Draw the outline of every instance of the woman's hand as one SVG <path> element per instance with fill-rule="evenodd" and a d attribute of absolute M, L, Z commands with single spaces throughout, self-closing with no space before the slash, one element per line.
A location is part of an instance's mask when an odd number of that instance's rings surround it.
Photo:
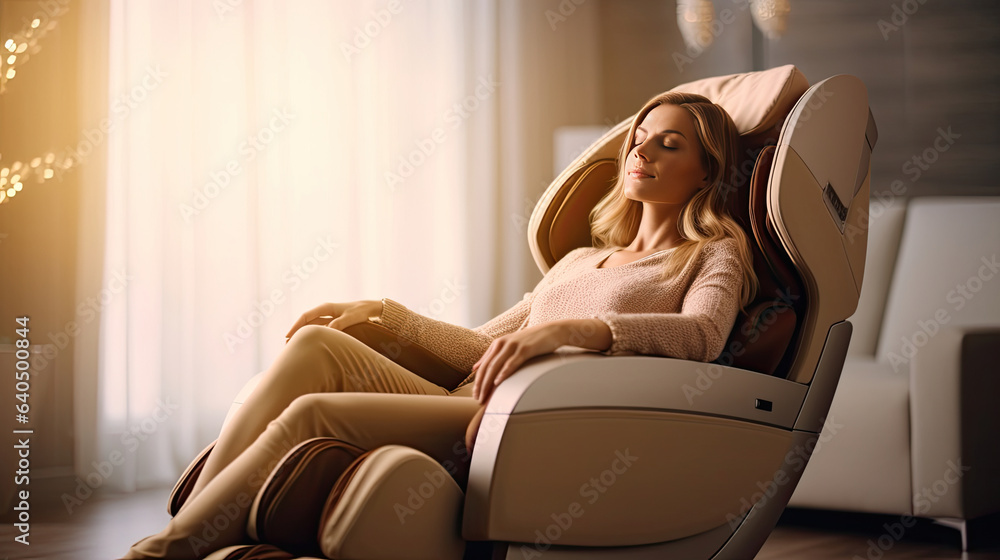
<path fill-rule="evenodd" d="M 473 397 L 484 403 L 488 400 L 495 386 L 513 374 L 526 361 L 538 355 L 550 353 L 565 344 L 561 325 L 557 322 L 549 322 L 526 328 L 494 339 L 484 354 L 472 367 L 476 374 L 473 390 Z"/>
<path fill-rule="evenodd" d="M 472 367 L 476 375 L 473 388 L 473 397 L 484 403 L 488 400 L 494 388 L 511 375 L 526 361 L 536 356 L 553 352 L 561 346 L 568 345 L 597 350 L 605 350 L 612 345 L 612 333 L 607 324 L 598 319 L 568 319 L 549 322 L 533 326 L 494 339 L 484 354 Z"/>
<path fill-rule="evenodd" d="M 292 337 L 297 330 L 306 325 L 314 324 L 327 326 L 338 330 L 342 330 L 350 326 L 367 321 L 369 317 L 381 316 L 383 303 L 379 300 L 363 300 L 349 303 L 324 303 L 303 313 L 296 321 L 286 335 L 286 341 Z"/>

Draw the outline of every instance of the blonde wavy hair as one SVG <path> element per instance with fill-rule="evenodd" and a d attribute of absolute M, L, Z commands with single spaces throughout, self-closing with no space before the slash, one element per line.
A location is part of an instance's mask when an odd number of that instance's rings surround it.
<path fill-rule="evenodd" d="M 742 228 L 728 213 L 725 206 L 727 191 L 733 189 L 737 160 L 738 131 L 729 114 L 722 108 L 701 95 L 668 91 L 651 98 L 634 117 L 618 157 L 618 170 L 612 190 L 590 212 L 591 230 L 595 248 L 614 247 L 623 248 L 632 242 L 638 231 L 642 212 L 642 203 L 625 197 L 626 160 L 632 148 L 637 127 L 652 109 L 662 104 L 674 105 L 685 109 L 691 114 L 702 149 L 703 164 L 707 170 L 711 185 L 698 190 L 680 212 L 678 230 L 684 240 L 668 257 L 665 265 L 664 278 L 676 275 L 700 254 L 705 245 L 713 241 L 734 237 L 739 243 L 739 258 L 744 272 L 739 304 L 741 311 L 755 297 L 758 287 L 748 238 Z"/>

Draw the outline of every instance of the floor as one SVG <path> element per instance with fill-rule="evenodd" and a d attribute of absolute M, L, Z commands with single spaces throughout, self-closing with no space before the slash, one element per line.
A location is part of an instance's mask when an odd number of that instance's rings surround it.
<path fill-rule="evenodd" d="M 758 555 L 757 560 L 825 560 L 829 559 L 872 560 L 915 559 L 1000 560 L 1000 521 L 994 517 L 972 526 L 973 551 L 962 554 L 957 531 L 923 520 L 902 532 L 891 530 L 895 519 L 888 517 L 789 509 Z M 0 516 L 0 559 L 103 560 L 118 558 L 134 542 L 161 529 L 169 519 L 165 505 L 170 488 L 164 488 L 127 494 L 94 494 L 68 512 L 59 495 L 43 496 L 31 503 L 30 546 L 25 546 L 14 541 L 17 531 L 10 516 Z"/>

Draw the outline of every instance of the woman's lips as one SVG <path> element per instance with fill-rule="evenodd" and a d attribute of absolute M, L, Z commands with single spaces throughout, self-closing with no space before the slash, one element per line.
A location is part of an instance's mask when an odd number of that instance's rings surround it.
<path fill-rule="evenodd" d="M 632 169 L 634 170 L 629 171 L 628 175 L 633 178 L 641 179 L 644 178 L 653 178 L 653 176 L 636 169 Z"/>

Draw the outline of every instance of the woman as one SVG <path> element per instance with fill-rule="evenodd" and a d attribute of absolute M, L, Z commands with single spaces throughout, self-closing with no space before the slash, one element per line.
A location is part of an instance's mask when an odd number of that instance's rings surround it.
<path fill-rule="evenodd" d="M 366 450 L 393 443 L 414 447 L 442 463 L 457 460 L 467 425 L 500 382 L 514 374 L 524 361 L 568 344 L 611 354 L 650 354 L 711 362 L 720 355 L 738 311 L 750 301 L 757 288 L 747 239 L 739 226 L 725 213 L 724 200 L 735 166 L 737 131 L 728 113 L 702 96 L 667 92 L 653 98 L 636 114 L 619 154 L 619 173 L 614 187 L 590 214 L 595 247 L 578 248 L 565 255 L 519 303 L 478 328 L 469 329 L 420 316 L 390 299 L 321 305 L 303 314 L 291 328 L 288 343 L 253 393 L 223 430 L 185 504 L 162 532 L 135 543 L 125 558 L 198 558 L 225 546 L 249 541 L 245 531 L 248 507 L 242 507 L 237 518 L 208 542 L 203 537 L 205 521 L 218 515 L 220 507 L 246 503 L 290 446 L 316 436 L 337 437 Z M 365 321 L 378 322 L 404 339 L 417 342 L 469 376 L 453 390 L 434 384 L 403 368 L 342 330 Z"/>

